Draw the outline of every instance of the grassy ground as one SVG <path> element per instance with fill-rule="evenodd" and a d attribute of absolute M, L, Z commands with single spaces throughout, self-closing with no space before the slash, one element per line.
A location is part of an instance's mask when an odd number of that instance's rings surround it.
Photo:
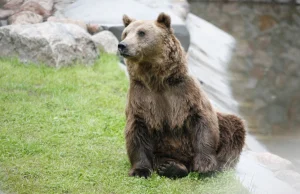
<path fill-rule="evenodd" d="M 154 175 L 149 179 L 127 177 L 129 166 L 124 144 L 123 128 L 125 123 L 124 112 L 128 82 L 124 74 L 118 67 L 116 57 L 103 54 L 101 59 L 92 67 L 75 66 L 67 68 L 55 69 L 41 66 L 20 64 L 17 60 L 0 59 L 0 188 L 8 193 L 128 193 L 205 193 L 209 194 L 218 193 L 245 193 L 244 189 L 234 177 L 234 173 L 230 172 L 223 173 L 211 178 L 205 178 L 194 173 L 185 178 L 178 180 L 172 180 Z"/>

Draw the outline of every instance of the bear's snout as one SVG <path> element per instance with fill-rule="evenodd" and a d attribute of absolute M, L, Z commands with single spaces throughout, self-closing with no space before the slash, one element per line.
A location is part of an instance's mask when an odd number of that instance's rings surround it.
<path fill-rule="evenodd" d="M 120 42 L 118 45 L 118 49 L 121 55 L 126 55 L 127 49 L 127 44 L 123 42 Z"/>

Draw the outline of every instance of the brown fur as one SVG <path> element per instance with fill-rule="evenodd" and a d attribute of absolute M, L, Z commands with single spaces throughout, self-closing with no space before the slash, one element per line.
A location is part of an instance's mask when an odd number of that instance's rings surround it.
<path fill-rule="evenodd" d="M 244 124 L 241 120 L 241 119 L 234 115 L 229 115 L 221 113 L 217 113 L 219 123 L 220 139 L 219 145 L 217 151 L 217 156 L 219 164 L 219 170 L 235 167 L 238 161 L 240 153 L 241 153 L 243 147 L 240 145 L 244 145 L 245 136 L 245 132 L 246 133 Z"/>
<path fill-rule="evenodd" d="M 126 110 L 126 117 L 127 121 L 125 130 L 127 151 L 131 165 L 129 175 L 148 177 L 154 169 L 161 175 L 169 177 L 182 177 L 193 171 L 201 173 L 205 173 L 223 169 L 227 167 L 233 167 L 237 162 L 244 143 L 245 133 L 243 122 L 237 116 L 217 113 L 200 87 L 198 81 L 192 78 L 188 73 L 186 56 L 179 42 L 174 35 L 170 26 L 171 18 L 162 12 L 156 21 L 136 21 L 126 16 L 122 17 L 125 27 L 122 37 L 122 44 L 124 48 L 118 48 L 125 59 L 130 77 L 130 85 Z"/>

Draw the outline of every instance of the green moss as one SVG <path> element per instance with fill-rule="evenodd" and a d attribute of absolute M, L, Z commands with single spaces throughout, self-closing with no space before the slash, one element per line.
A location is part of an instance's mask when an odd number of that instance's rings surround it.
<path fill-rule="evenodd" d="M 148 179 L 128 177 L 129 164 L 126 153 L 123 131 L 125 123 L 124 111 L 128 84 L 127 78 L 117 65 L 118 59 L 113 56 L 102 54 L 101 59 L 97 61 L 95 65 L 91 67 L 76 66 L 58 69 L 50 68 L 45 66 L 27 65 L 21 64 L 18 60 L 0 59 L 0 189 L 10 193 L 129 193 L 247 193 L 235 176 L 233 172 L 222 173 L 212 177 L 202 177 L 194 173 L 185 178 L 177 180 L 172 180 L 154 175 Z"/>

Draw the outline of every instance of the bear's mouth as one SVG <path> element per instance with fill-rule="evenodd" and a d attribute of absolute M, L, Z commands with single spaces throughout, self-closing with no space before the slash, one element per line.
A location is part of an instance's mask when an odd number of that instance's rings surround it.
<path fill-rule="evenodd" d="M 125 53 L 121 53 L 121 56 L 125 57 L 123 58 L 128 58 L 132 56 L 130 55 Z"/>

